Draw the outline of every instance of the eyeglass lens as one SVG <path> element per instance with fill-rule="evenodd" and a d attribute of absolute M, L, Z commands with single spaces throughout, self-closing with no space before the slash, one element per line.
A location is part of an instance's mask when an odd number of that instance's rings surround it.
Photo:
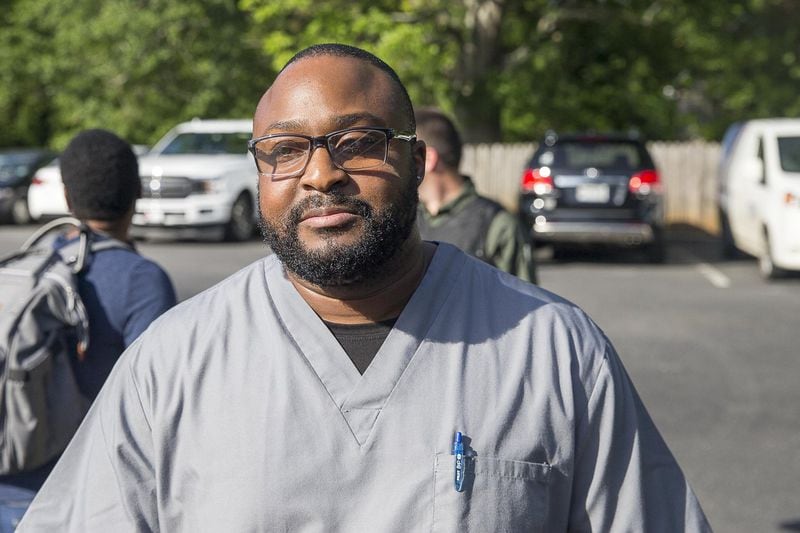
<path fill-rule="evenodd" d="M 356 130 L 341 132 L 329 137 L 327 145 L 334 164 L 345 170 L 360 170 L 378 167 L 386 161 L 387 137 L 385 132 L 378 130 Z M 311 140 L 302 137 L 289 135 L 282 135 L 263 139 L 255 144 L 255 153 L 260 173 L 276 176 L 285 176 L 302 172 L 311 156 Z"/>

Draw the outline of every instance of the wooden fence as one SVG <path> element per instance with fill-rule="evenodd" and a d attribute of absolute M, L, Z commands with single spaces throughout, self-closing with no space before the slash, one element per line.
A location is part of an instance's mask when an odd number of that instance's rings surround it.
<path fill-rule="evenodd" d="M 720 149 L 719 143 L 694 141 L 690 142 L 648 142 L 648 148 L 659 171 L 666 189 L 665 202 L 666 218 L 668 223 L 684 223 L 701 228 L 711 233 L 718 233 L 716 198 L 717 171 Z M 520 179 L 525 166 L 536 148 L 534 143 L 514 144 L 482 144 L 465 146 L 462 161 L 462 171 L 472 177 L 478 190 L 483 194 L 496 200 L 512 211 L 516 211 Z"/>

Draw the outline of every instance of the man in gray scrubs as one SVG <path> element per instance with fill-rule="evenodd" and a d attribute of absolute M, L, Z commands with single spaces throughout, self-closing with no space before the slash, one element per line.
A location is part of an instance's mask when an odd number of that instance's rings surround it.
<path fill-rule="evenodd" d="M 124 354 L 79 431 L 25 517 L 20 531 L 199 531 L 484 532 L 509 531 L 709 531 L 696 497 L 644 408 L 608 339 L 580 309 L 556 296 L 468 256 L 449 245 L 422 242 L 415 227 L 416 189 L 424 171 L 425 145 L 415 139 L 412 104 L 395 73 L 380 60 L 360 50 L 340 45 L 319 45 L 302 51 L 289 62 L 256 107 L 252 147 L 258 167 L 262 232 L 275 253 L 163 315 Z"/>

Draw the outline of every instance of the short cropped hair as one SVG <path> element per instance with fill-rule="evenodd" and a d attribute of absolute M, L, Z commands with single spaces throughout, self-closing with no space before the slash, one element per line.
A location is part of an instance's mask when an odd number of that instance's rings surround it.
<path fill-rule="evenodd" d="M 408 122 L 407 126 L 413 132 L 416 128 L 413 106 L 409 95 L 404 85 L 395 71 L 385 62 L 373 54 L 362 49 L 348 45 L 337 43 L 324 43 L 310 46 L 298 52 L 281 68 L 281 73 L 292 64 L 306 58 L 322 56 L 347 57 L 354 58 L 366 62 L 387 74 L 394 83 L 397 89 L 394 99 L 401 109 Z"/>
<path fill-rule="evenodd" d="M 74 137 L 59 158 L 61 173 L 66 193 L 73 215 L 80 220 L 91 220 L 117 221 L 127 214 L 141 193 L 141 185 L 138 168 L 138 160 L 129 143 L 108 131 L 100 129 L 84 130 Z"/>
<path fill-rule="evenodd" d="M 451 119 L 441 111 L 435 108 L 428 107 L 420 109 L 416 112 L 417 134 L 418 138 L 437 151 L 443 164 L 449 168 L 458 171 L 462 154 L 462 141 L 457 129 Z"/>

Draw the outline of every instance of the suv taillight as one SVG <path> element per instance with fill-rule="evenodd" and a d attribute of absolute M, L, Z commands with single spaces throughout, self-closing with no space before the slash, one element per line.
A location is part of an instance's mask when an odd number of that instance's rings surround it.
<path fill-rule="evenodd" d="M 654 169 L 647 169 L 634 174 L 629 181 L 629 189 L 631 193 L 647 195 L 653 192 L 661 192 L 661 184 L 659 174 Z"/>
<path fill-rule="evenodd" d="M 43 180 L 38 175 L 34 175 L 32 178 L 31 183 L 33 185 L 41 185 L 43 184 Z"/>
<path fill-rule="evenodd" d="M 550 168 L 546 167 L 542 167 L 540 168 L 530 168 L 526 169 L 522 177 L 522 181 L 521 186 L 524 191 L 528 192 L 532 191 L 539 195 L 547 194 L 551 192 L 553 187 L 553 180 L 551 174 Z"/>

